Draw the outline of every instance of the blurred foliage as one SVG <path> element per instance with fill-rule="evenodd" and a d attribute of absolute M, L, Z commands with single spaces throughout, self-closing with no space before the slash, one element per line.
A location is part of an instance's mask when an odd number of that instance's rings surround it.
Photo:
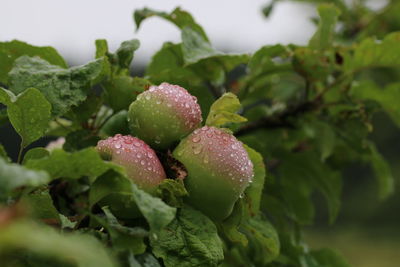
<path fill-rule="evenodd" d="M 342 256 L 328 248 L 312 250 L 303 239 L 303 227 L 313 225 L 320 210 L 327 214 L 329 223 L 334 223 L 340 211 L 345 169 L 356 164 L 370 166 L 376 177 L 374 188 L 377 198 L 384 200 L 394 192 L 395 185 L 391 167 L 371 137 L 374 129 L 373 114 L 385 114 L 398 128 L 400 108 L 396 101 L 399 95 L 400 60 L 399 1 L 390 1 L 380 10 L 369 9 L 363 1 L 303 1 L 318 5 L 317 29 L 307 45 L 266 45 L 253 54 L 226 54 L 214 49 L 206 33 L 188 12 L 178 8 L 169 13 L 148 9 L 136 10 L 133 16 L 138 29 L 149 17 L 157 16 L 175 24 L 181 31 L 181 43 L 165 43 L 148 64 L 144 77 L 132 77 L 128 71 L 140 42 L 134 39 L 123 42 L 115 52 L 110 52 L 106 40 L 97 40 L 95 59 L 85 65 L 69 68 L 57 51 L 48 47 L 36 47 L 17 41 L 0 43 L 0 74 L 0 102 L 8 108 L 0 114 L 0 126 L 10 122 L 22 139 L 18 161 L 12 164 L 4 148 L 0 145 L 0 260 L 4 266 L 330 266 L 349 266 Z M 93 147 L 99 139 L 126 130 L 126 110 L 138 94 L 161 81 L 183 86 L 198 99 L 207 125 L 222 127 L 243 141 L 254 166 L 254 181 L 236 203 L 232 214 L 222 222 L 212 220 L 186 204 L 184 182 L 170 179 L 162 183 L 155 194 L 146 193 L 127 178 L 124 169 L 101 158 Z M 63 147 L 49 151 L 43 148 L 29 150 L 28 144 L 45 136 L 66 137 Z M 268 16 L 280 1 L 276 0 L 262 10 Z M 158 156 L 167 157 L 168 152 L 158 151 Z M 326 205 L 322 206 L 316 199 L 323 198 Z"/>

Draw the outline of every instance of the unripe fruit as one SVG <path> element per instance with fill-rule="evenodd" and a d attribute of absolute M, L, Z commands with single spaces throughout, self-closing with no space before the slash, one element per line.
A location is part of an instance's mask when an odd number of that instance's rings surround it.
<path fill-rule="evenodd" d="M 167 148 L 197 128 L 198 128 L 202 120 L 200 106 L 198 105 L 196 97 L 192 96 L 183 88 L 179 86 L 166 83 L 156 86 L 152 86 L 146 91 L 140 94 L 134 102 L 129 107 L 128 119 L 130 128 L 135 135 L 153 147 L 163 149 Z"/>
<path fill-rule="evenodd" d="M 166 177 L 164 170 L 155 152 L 146 143 L 139 139 L 131 136 L 123 136 L 118 134 L 114 136 L 98 142 L 97 149 L 103 158 L 111 160 L 111 161 L 124 167 L 129 178 L 142 189 L 151 193 Z"/>
<path fill-rule="evenodd" d="M 205 126 L 196 130 L 182 141 L 173 152 L 173 156 L 183 164 L 188 171 L 188 175 L 184 180 L 187 189 L 189 193 L 188 200 L 192 205 L 207 215 L 217 220 L 223 220 L 231 213 L 235 203 L 252 180 L 253 176 L 253 165 L 248 155 L 241 142 L 237 140 L 234 136 L 220 129 L 213 127 Z"/>

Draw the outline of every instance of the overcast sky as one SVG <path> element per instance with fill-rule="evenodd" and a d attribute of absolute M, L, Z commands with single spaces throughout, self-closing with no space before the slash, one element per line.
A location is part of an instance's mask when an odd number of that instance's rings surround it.
<path fill-rule="evenodd" d="M 279 4 L 270 18 L 266 20 L 261 13 L 261 7 L 270 1 L 268 0 L 153 0 L 8 0 L 0 0 L 0 41 L 8 41 L 14 39 L 22 40 L 35 45 L 49 45 L 54 47 L 73 65 L 82 64 L 92 59 L 94 54 L 94 40 L 101 38 L 107 39 L 111 50 L 115 50 L 122 41 L 134 38 L 138 38 L 141 42 L 141 47 L 135 55 L 136 64 L 146 63 L 165 41 L 180 42 L 180 33 L 173 25 L 158 18 L 152 18 L 144 22 L 139 32 L 135 32 L 134 22 L 132 18 L 133 10 L 146 7 L 169 12 L 177 6 L 189 11 L 204 28 L 216 48 L 221 50 L 235 52 L 251 52 L 265 44 L 286 43 L 305 44 L 314 31 L 314 27 L 309 18 L 315 15 L 314 8 L 303 4 L 285 3 Z"/>

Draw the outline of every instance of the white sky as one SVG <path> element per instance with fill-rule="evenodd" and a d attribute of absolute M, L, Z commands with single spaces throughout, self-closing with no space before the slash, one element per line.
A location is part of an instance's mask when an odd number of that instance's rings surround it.
<path fill-rule="evenodd" d="M 309 18 L 316 14 L 312 8 L 303 4 L 285 3 L 278 4 L 270 19 L 265 19 L 261 13 L 261 7 L 266 4 L 269 0 L 168 0 L 17 0 L 0 0 L 0 41 L 7 41 L 17 39 L 36 45 L 49 45 L 54 47 L 72 64 L 83 64 L 92 59 L 95 51 L 94 40 L 101 38 L 107 39 L 111 51 L 115 50 L 122 41 L 138 37 L 142 45 L 135 55 L 136 64 L 146 63 L 165 41 L 179 42 L 180 34 L 176 27 L 169 23 L 158 18 L 152 18 L 143 22 L 140 30 L 136 33 L 132 16 L 133 10 L 145 7 L 170 12 L 177 6 L 189 11 L 204 28 L 216 49 L 233 52 L 251 52 L 266 44 L 285 43 L 293 43 L 302 44 L 306 43 L 314 31 L 314 27 Z"/>

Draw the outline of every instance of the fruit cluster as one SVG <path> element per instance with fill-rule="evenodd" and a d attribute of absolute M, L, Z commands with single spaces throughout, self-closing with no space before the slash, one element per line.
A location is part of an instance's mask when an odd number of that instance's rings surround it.
<path fill-rule="evenodd" d="M 217 220 L 222 220 L 230 214 L 236 201 L 242 194 L 253 178 L 253 166 L 246 151 L 241 143 L 231 134 L 219 128 L 206 126 L 201 127 L 202 118 L 201 110 L 196 98 L 188 93 L 184 88 L 166 83 L 156 86 L 152 86 L 146 91 L 140 94 L 134 102 L 130 105 L 128 113 L 128 123 L 131 132 L 135 137 L 118 134 L 105 140 L 99 141 L 97 148 L 103 158 L 125 167 L 127 176 L 140 187 L 151 194 L 166 177 L 163 167 L 154 149 L 161 152 L 175 147 L 172 154 L 174 159 L 182 163 L 188 175 L 184 178 L 185 186 L 189 194 L 187 202 L 209 216 Z"/>

